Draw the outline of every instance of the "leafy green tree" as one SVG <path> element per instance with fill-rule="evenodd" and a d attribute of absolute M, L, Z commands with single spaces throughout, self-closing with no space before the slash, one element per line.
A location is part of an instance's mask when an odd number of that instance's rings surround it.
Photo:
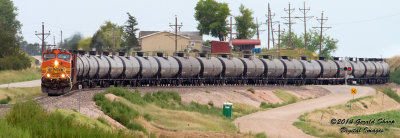
<path fill-rule="evenodd" d="M 17 14 L 17 9 L 14 5 L 12 1 L 8 0 L 0 0 L 0 70 L 11 70 L 9 69 L 17 70 L 29 68 L 31 65 L 30 59 L 28 57 L 21 49 L 20 51 L 20 45 L 27 45 L 23 41 L 23 36 L 22 38 L 20 29 L 22 25 L 16 18 Z"/>
<path fill-rule="evenodd" d="M 84 39 L 83 39 L 78 42 L 78 49 L 87 50 L 92 50 L 90 48 L 90 44 L 92 40 L 92 37 L 88 37 Z"/>
<path fill-rule="evenodd" d="M 16 19 L 17 13 L 16 14 L 17 9 L 14 5 L 12 1 L 8 0 L 0 0 L 0 52 L 0 58 L 17 53 L 19 50 L 20 30 L 21 26 L 20 22 Z"/>
<path fill-rule="evenodd" d="M 61 48 L 69 50 L 78 50 L 78 44 L 80 40 L 82 40 L 83 37 L 82 36 L 80 33 L 75 33 L 74 35 L 64 40 L 63 45 Z"/>
<path fill-rule="evenodd" d="M 253 37 L 255 35 L 257 26 L 253 21 L 254 19 L 252 16 L 253 12 L 247 8 L 246 9 L 242 3 L 241 6 L 239 8 L 241 15 L 235 17 L 236 23 L 236 31 L 240 34 L 236 37 L 239 39 L 249 39 Z"/>
<path fill-rule="evenodd" d="M 127 15 L 128 15 L 128 19 L 124 27 L 124 38 L 126 43 L 125 45 L 129 48 L 133 48 L 138 49 L 139 43 L 137 36 L 136 38 L 136 33 L 139 29 L 135 27 L 139 24 L 138 23 L 135 17 L 133 16 L 128 12 Z"/>
<path fill-rule="evenodd" d="M 293 33 L 289 35 L 289 33 L 285 33 L 280 37 L 282 37 L 281 46 L 283 48 L 303 48 L 304 50 L 304 34 L 303 34 L 299 36 Z M 335 52 L 337 48 L 338 40 L 333 38 L 329 36 L 324 35 L 322 39 L 322 48 L 320 56 L 323 57 L 331 57 L 333 52 Z M 307 34 L 306 33 L 307 41 L 307 50 L 317 53 L 319 53 L 320 43 L 320 33 L 317 31 L 313 30 L 309 30 Z M 290 42 L 290 37 L 291 35 L 291 41 L 293 42 Z"/>
<path fill-rule="evenodd" d="M 226 22 L 226 18 L 230 15 L 230 11 L 227 3 L 219 3 L 214 0 L 200 0 L 197 4 L 195 8 L 195 18 L 199 23 L 197 27 L 197 28 L 200 32 L 200 34 L 204 34 L 213 36 L 214 37 L 218 37 L 220 41 L 224 41 L 226 35 L 228 30 Z"/>
<path fill-rule="evenodd" d="M 109 21 L 106 21 L 94 35 L 92 39 L 92 42 L 91 47 L 94 47 L 104 49 L 114 49 L 114 41 L 115 43 L 115 49 L 119 49 L 124 46 L 124 42 L 123 37 L 124 35 L 123 26 L 119 26 Z"/>
<path fill-rule="evenodd" d="M 104 46 L 106 45 L 105 42 L 103 33 L 99 30 L 93 35 L 90 45 L 90 48 L 103 49 Z"/>

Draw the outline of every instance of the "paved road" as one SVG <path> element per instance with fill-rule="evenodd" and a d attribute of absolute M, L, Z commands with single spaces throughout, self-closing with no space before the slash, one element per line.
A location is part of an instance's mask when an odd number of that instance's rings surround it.
<path fill-rule="evenodd" d="M 14 83 L 6 84 L 2 84 L 1 83 L 0 88 L 15 87 L 13 88 L 22 87 L 34 87 L 41 86 L 41 80 L 39 79 L 40 80 L 35 80 L 22 82 Z"/>
<path fill-rule="evenodd" d="M 356 88 L 358 92 L 355 96 L 355 98 L 371 95 L 375 94 L 375 89 L 369 87 L 361 86 L 350 86 L 341 85 L 337 86 L 315 86 L 317 87 L 321 87 L 330 91 L 331 91 L 331 94 L 327 95 L 314 99 L 304 101 L 273 109 L 244 116 L 236 119 L 234 122 L 241 132 L 264 132 L 269 137 L 277 138 L 278 137 L 286 138 L 295 137 L 314 137 L 304 133 L 299 129 L 292 125 L 292 123 L 298 121 L 298 117 L 306 112 L 310 112 L 314 110 L 345 103 L 349 100 L 353 98 L 350 92 L 351 88 Z"/>

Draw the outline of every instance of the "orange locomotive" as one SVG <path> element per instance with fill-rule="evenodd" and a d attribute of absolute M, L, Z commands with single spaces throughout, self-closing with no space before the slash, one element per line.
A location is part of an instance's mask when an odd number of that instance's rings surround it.
<path fill-rule="evenodd" d="M 47 93 L 50 95 L 59 95 L 65 93 L 70 90 L 71 90 L 72 86 L 71 77 L 71 54 L 70 52 L 66 50 L 56 49 L 52 49 L 50 50 L 46 50 L 46 51 L 42 53 L 42 71 L 41 84 L 42 92 Z"/>

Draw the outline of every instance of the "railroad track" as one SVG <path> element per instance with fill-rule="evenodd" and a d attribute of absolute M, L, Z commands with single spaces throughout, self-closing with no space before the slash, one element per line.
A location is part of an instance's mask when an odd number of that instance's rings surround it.
<path fill-rule="evenodd" d="M 104 90 L 108 88 L 93 88 L 89 89 L 75 90 L 73 90 L 65 94 L 58 96 L 49 96 L 45 94 L 44 94 L 41 96 L 37 97 L 31 100 L 38 102 L 37 103 L 42 105 L 45 104 L 50 103 L 61 98 L 70 96 L 71 95 L 77 92 L 82 91 L 80 92 L 87 91 L 100 90 Z M 0 109 L 5 108 L 10 108 L 15 104 L 0 104 Z"/>

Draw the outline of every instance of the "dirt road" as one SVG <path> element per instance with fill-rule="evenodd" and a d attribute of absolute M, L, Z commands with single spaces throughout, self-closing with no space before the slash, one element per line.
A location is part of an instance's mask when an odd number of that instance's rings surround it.
<path fill-rule="evenodd" d="M 41 85 L 41 80 L 39 79 L 40 80 L 36 80 L 21 82 L 16 83 L 4 84 L 0 85 L 0 88 L 6 88 L 11 87 L 9 88 L 14 87 L 14 88 L 21 87 L 36 87 Z"/>
<path fill-rule="evenodd" d="M 280 137 L 286 138 L 293 137 L 313 137 L 304 133 L 299 129 L 292 125 L 292 123 L 298 121 L 298 117 L 303 114 L 318 109 L 336 105 L 345 103 L 349 100 L 353 98 L 350 92 L 351 88 L 356 88 L 358 92 L 355 96 L 355 98 L 371 95 L 375 93 L 375 89 L 369 87 L 363 86 L 348 86 L 340 85 L 338 86 L 315 86 L 317 87 L 321 87 L 330 91 L 331 91 L 331 94 L 314 99 L 304 101 L 273 109 L 244 116 L 236 119 L 234 122 L 241 132 L 265 132 L 267 136 L 275 138 Z"/>

